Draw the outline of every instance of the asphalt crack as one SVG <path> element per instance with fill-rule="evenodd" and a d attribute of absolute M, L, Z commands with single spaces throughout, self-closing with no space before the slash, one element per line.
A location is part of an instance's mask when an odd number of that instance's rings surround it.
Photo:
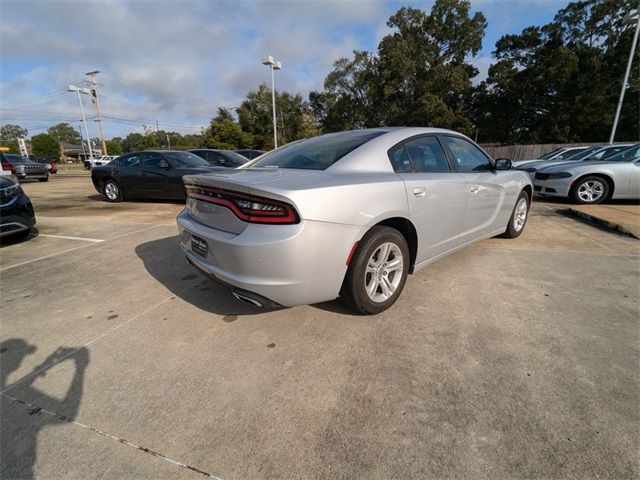
<path fill-rule="evenodd" d="M 46 409 L 24 400 L 19 399 L 3 393 L 0 393 L 1 396 L 15 403 L 25 406 L 29 415 L 33 415 L 43 413 L 62 421 L 66 422 L 93 432 L 99 435 L 158 458 L 175 466 L 189 470 L 199 474 L 203 476 L 217 480 L 223 480 L 222 478 L 200 469 L 171 458 L 159 452 L 136 444 L 125 439 L 73 420 L 65 416 Z"/>

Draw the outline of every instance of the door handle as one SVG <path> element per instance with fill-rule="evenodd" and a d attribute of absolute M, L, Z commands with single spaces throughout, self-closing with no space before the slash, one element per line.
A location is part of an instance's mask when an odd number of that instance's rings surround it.
<path fill-rule="evenodd" d="M 472 185 L 470 188 L 470 192 L 473 193 L 477 193 L 479 191 L 480 187 L 479 185 Z"/>
<path fill-rule="evenodd" d="M 417 187 L 413 189 L 413 192 L 416 197 L 424 197 L 426 194 L 426 188 L 422 187 Z"/>

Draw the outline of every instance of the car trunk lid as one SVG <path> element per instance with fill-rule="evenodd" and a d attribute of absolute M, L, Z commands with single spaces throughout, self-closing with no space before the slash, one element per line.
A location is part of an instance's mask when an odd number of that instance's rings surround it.
<path fill-rule="evenodd" d="M 236 169 L 219 172 L 184 176 L 184 182 L 187 190 L 197 194 L 187 198 L 187 208 L 191 216 L 200 223 L 213 228 L 230 233 L 239 234 L 247 227 L 248 223 L 242 220 L 229 208 L 203 200 L 201 195 L 197 191 L 197 187 L 234 192 L 247 195 L 258 195 L 282 202 L 290 202 L 289 199 L 265 190 L 260 187 L 265 187 L 292 179 L 317 174 L 318 171 L 270 168 L 249 168 L 245 169 Z"/>

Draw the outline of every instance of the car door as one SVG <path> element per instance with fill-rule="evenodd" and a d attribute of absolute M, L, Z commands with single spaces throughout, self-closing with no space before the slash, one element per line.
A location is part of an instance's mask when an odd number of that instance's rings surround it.
<path fill-rule="evenodd" d="M 118 158 L 113 167 L 111 173 L 115 180 L 117 181 L 125 195 L 134 196 L 139 195 L 140 162 L 140 153 L 131 153 Z"/>
<path fill-rule="evenodd" d="M 640 159 L 636 159 L 638 160 L 633 161 L 629 180 L 627 196 L 635 198 L 640 198 Z"/>
<path fill-rule="evenodd" d="M 140 178 L 140 187 L 141 193 L 144 197 L 163 199 L 176 197 L 176 186 L 174 180 L 175 173 L 168 161 L 164 157 L 160 152 L 143 152 L 141 156 L 142 158 L 142 164 Z"/>
<path fill-rule="evenodd" d="M 465 180 L 453 172 L 442 145 L 435 135 L 423 135 L 401 142 L 388 151 L 394 169 L 404 182 L 411 219 L 415 226 L 418 238 L 418 249 L 416 263 L 424 262 L 459 245 L 459 236 L 464 225 L 468 199 Z"/>
<path fill-rule="evenodd" d="M 493 161 L 477 146 L 465 138 L 449 135 L 442 135 L 442 140 L 451 158 L 458 175 L 466 184 L 466 191 L 468 199 L 468 205 L 464 225 L 461 231 L 461 245 L 493 232 L 498 228 L 497 221 L 498 216 L 504 204 L 505 194 L 505 188 L 502 184 L 503 172 L 495 171 L 493 167 Z"/>

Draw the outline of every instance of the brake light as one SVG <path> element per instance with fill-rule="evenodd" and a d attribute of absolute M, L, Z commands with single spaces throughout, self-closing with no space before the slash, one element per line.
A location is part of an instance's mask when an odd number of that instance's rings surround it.
<path fill-rule="evenodd" d="M 13 164 L 7 161 L 3 161 L 1 165 L 2 165 L 2 170 L 6 171 L 10 171 L 14 174 L 17 173 Z"/>
<path fill-rule="evenodd" d="M 290 205 L 286 203 L 268 198 L 215 188 L 191 185 L 186 186 L 188 197 L 209 203 L 223 206 L 230 209 L 238 218 L 248 223 L 269 224 L 295 224 L 299 222 L 299 218 L 294 208 Z"/>

